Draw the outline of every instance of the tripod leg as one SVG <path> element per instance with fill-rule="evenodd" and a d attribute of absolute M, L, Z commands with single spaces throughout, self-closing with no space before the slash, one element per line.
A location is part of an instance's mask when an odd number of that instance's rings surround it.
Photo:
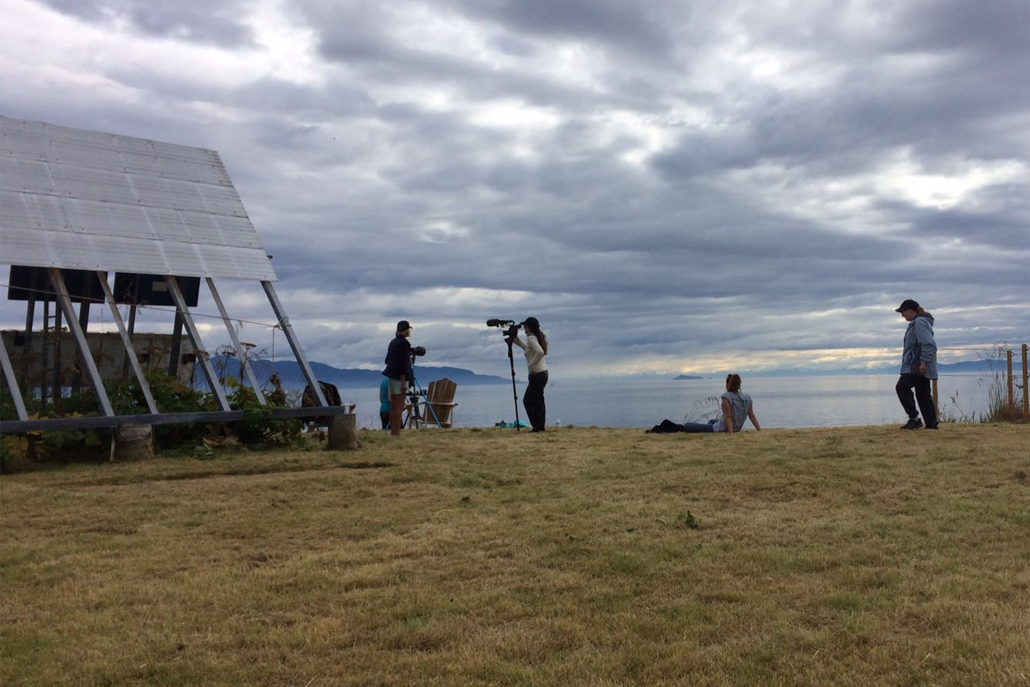
<path fill-rule="evenodd" d="M 508 341 L 508 355 L 510 363 L 512 380 L 516 424 L 515 422 L 517 433 L 521 428 L 521 423 L 519 418 L 517 389 L 516 384 L 516 377 L 512 347 L 512 343 Z"/>

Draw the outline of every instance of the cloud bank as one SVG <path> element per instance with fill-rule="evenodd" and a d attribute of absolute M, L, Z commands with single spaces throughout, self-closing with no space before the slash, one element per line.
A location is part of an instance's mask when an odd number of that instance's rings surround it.
<path fill-rule="evenodd" d="M 616 0 L 451 0 L 179 2 L 163 7 L 139 0 L 0 0 L 6 19 L 0 33 L 4 115 L 218 149 L 281 276 L 280 294 L 312 358 L 342 367 L 378 367 L 397 319 L 411 319 L 430 362 L 503 373 L 507 354 L 498 334 L 482 325 L 488 317 L 539 318 L 551 341 L 550 367 L 564 375 L 852 368 L 894 362 L 904 325 L 892 308 L 910 296 L 935 312 L 942 346 L 1030 340 L 1030 53 L 1030 5 L 1021 0 L 878 2 L 654 2 L 641 9 Z M 272 315 L 256 284 L 223 286 L 232 314 L 266 322 Z M 244 324 L 244 337 L 270 349 L 270 329 Z M 5 327 L 22 317 L 6 305 Z M 212 325 L 209 346 L 226 338 Z M 150 313 L 155 328 L 168 318 Z"/>

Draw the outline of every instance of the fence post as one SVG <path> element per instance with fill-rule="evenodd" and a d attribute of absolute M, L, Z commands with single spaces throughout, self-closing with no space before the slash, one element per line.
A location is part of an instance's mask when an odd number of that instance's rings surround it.
<path fill-rule="evenodd" d="M 1030 420 L 1030 389 L 1028 389 L 1028 377 L 1030 377 L 1030 371 L 1028 371 L 1028 350 L 1030 347 L 1028 344 L 1022 344 L 1022 365 L 1023 387 L 1023 414 L 1025 419 Z"/>
<path fill-rule="evenodd" d="M 1010 409 L 1014 409 L 1013 379 L 1013 350 L 1007 350 L 1007 394 L 1008 406 Z"/>

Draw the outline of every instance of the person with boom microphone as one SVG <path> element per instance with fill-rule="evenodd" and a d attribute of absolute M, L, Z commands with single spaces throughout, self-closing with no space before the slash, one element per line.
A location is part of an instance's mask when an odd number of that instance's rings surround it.
<path fill-rule="evenodd" d="M 532 432 L 544 432 L 546 411 L 544 392 L 548 379 L 548 373 L 545 359 L 548 347 L 547 338 L 540 328 L 539 321 L 534 317 L 529 317 L 522 323 L 526 331 L 526 342 L 521 341 L 516 331 L 511 338 L 513 343 L 523 349 L 527 360 L 529 382 L 523 397 L 523 403 L 532 427 Z"/>
<path fill-rule="evenodd" d="M 386 368 L 382 374 L 388 378 L 389 412 L 389 423 L 391 435 L 396 437 L 400 434 L 408 382 L 413 379 L 411 353 L 411 346 L 407 339 L 410 337 L 412 328 L 408 321 L 403 320 L 397 323 L 396 337 L 390 342 L 385 360 Z"/>

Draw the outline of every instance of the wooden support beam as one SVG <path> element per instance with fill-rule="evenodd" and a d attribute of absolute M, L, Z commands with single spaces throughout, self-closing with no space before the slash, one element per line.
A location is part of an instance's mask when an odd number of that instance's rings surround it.
<path fill-rule="evenodd" d="M 85 335 L 74 312 L 72 303 L 60 269 L 51 267 L 50 272 L 52 281 L 56 291 L 58 301 L 68 323 L 89 376 L 90 382 L 102 412 L 106 416 L 113 416 L 114 413 L 98 370 L 89 348 Z M 56 369 L 60 369 L 59 358 Z"/>
<path fill-rule="evenodd" d="M 25 343 L 24 348 L 28 350 L 31 346 L 32 332 L 34 324 L 35 304 L 35 300 L 34 296 L 30 295 L 27 302 L 25 332 Z"/>
<path fill-rule="evenodd" d="M 1025 420 L 1030 420 L 1030 388 L 1028 388 L 1028 381 L 1030 381 L 1030 370 L 1028 370 L 1028 351 L 1030 348 L 1027 344 L 1022 344 L 1022 367 L 1023 389 L 1023 415 Z"/>
<path fill-rule="evenodd" d="M 46 375 L 49 362 L 48 340 L 47 338 L 49 326 L 49 300 L 44 298 L 43 303 L 42 348 L 41 372 L 40 377 L 40 398 L 39 407 L 41 411 L 46 407 L 48 396 L 48 389 Z"/>
<path fill-rule="evenodd" d="M 301 368 L 307 382 L 311 387 L 320 406 L 325 407 L 329 406 L 313 373 L 304 353 L 273 287 L 271 281 L 261 281 L 262 285 L 271 304 L 277 319 L 280 324 L 297 361 Z"/>
<path fill-rule="evenodd" d="M 1011 350 L 1006 351 L 1007 355 L 1007 404 L 1009 408 L 1014 410 L 1015 406 L 1014 402 L 1013 375 L 1013 351 Z"/>
<path fill-rule="evenodd" d="M 26 319 L 23 350 L 27 353 L 31 351 L 32 338 L 35 312 L 35 295 L 29 294 L 26 310 Z M 24 355 L 22 362 L 22 379 L 26 386 L 32 388 L 29 383 L 30 355 Z"/>
<path fill-rule="evenodd" d="M 127 359 L 134 372 L 143 394 L 149 411 L 153 414 L 159 412 L 148 383 L 137 356 L 129 334 L 122 319 L 107 279 L 107 273 L 103 271 L 96 272 L 117 328 L 125 348 Z"/>
<path fill-rule="evenodd" d="M 168 375 L 174 379 L 178 377 L 178 368 L 180 355 L 183 326 L 183 319 L 180 311 L 177 310 L 175 315 L 172 338 L 171 349 L 168 368 Z"/>
<path fill-rule="evenodd" d="M 249 382 L 255 393 L 261 406 L 266 405 L 266 400 L 260 388 L 252 368 L 247 359 L 246 352 L 242 345 L 234 328 L 214 283 L 212 278 L 207 277 L 206 282 L 234 345 L 237 356 Z"/>
<path fill-rule="evenodd" d="M 84 301 L 79 304 L 79 325 L 83 332 L 88 335 L 88 326 L 90 318 L 90 302 Z M 83 369 L 81 354 L 76 355 L 79 365 L 79 373 L 72 376 L 71 389 L 73 394 L 78 393 L 81 389 L 81 385 L 85 377 L 85 372 Z"/>
<path fill-rule="evenodd" d="M 194 349 L 197 363 L 201 366 L 210 388 L 216 399 L 219 407 L 223 411 L 230 411 L 231 409 L 223 388 L 211 364 L 209 357 L 185 300 L 175 277 L 169 274 L 165 279 Z"/>
<path fill-rule="evenodd" d="M 17 383 L 12 365 L 6 349 L 6 345 L 0 337 L 0 365 L 7 380 L 8 388 L 12 396 L 18 418 L 21 421 L 27 421 L 28 419 L 24 401 Z"/>
<path fill-rule="evenodd" d="M 63 333 L 62 316 L 63 309 L 59 300 L 55 302 L 54 315 L 54 326 L 51 331 L 53 366 L 51 370 L 51 392 L 53 405 L 56 412 L 63 414 L 62 405 L 63 391 L 62 368 L 62 338 Z"/>

